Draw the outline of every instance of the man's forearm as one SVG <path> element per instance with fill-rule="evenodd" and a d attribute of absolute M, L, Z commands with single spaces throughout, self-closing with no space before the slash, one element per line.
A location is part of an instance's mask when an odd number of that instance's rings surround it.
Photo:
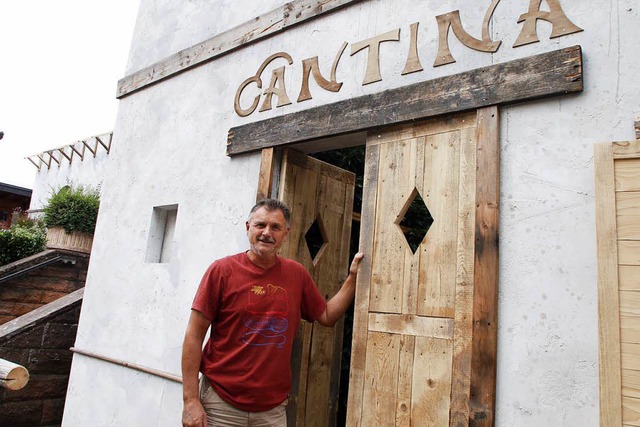
<path fill-rule="evenodd" d="M 322 321 L 319 321 L 322 325 L 331 327 L 343 316 L 351 304 L 354 298 L 356 277 L 350 274 L 340 289 L 327 303 L 327 307 L 322 319 Z"/>
<path fill-rule="evenodd" d="M 183 389 L 183 400 L 198 399 L 199 395 L 198 377 L 202 354 L 202 342 L 194 337 L 186 336 L 183 346 L 182 363 Z"/>

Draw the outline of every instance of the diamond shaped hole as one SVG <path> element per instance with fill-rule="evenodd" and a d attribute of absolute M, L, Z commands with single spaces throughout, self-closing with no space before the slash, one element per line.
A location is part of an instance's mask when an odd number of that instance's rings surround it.
<path fill-rule="evenodd" d="M 434 220 L 418 190 L 414 188 L 400 214 L 396 223 L 400 228 L 411 250 L 415 254 L 426 235 Z"/>
<path fill-rule="evenodd" d="M 316 265 L 328 242 L 322 221 L 319 215 L 314 221 L 304 236 L 313 264 Z"/>

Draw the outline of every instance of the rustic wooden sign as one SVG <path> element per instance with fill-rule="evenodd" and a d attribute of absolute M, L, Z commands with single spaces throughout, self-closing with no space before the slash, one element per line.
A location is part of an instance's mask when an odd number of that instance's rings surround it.
<path fill-rule="evenodd" d="M 400 123 L 433 116 L 489 106 L 511 103 L 548 96 L 583 91 L 582 54 L 579 45 L 546 53 L 406 86 L 342 101 L 231 128 L 228 137 L 227 155 L 232 156 L 265 148 L 329 137 L 395 123 Z"/>

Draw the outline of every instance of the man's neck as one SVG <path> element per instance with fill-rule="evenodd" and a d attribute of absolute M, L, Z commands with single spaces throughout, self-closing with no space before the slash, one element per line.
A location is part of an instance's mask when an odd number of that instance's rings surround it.
<path fill-rule="evenodd" d="M 275 265 L 277 259 L 277 255 L 261 256 L 250 250 L 246 253 L 250 261 L 257 266 L 263 269 L 268 269 Z"/>

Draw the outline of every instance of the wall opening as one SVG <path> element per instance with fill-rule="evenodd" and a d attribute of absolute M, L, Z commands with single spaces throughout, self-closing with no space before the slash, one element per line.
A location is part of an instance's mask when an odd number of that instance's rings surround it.
<path fill-rule="evenodd" d="M 146 254 L 145 262 L 150 263 L 167 263 L 172 260 L 175 244 L 174 234 L 177 218 L 178 204 L 153 207 L 153 209 Z"/>

